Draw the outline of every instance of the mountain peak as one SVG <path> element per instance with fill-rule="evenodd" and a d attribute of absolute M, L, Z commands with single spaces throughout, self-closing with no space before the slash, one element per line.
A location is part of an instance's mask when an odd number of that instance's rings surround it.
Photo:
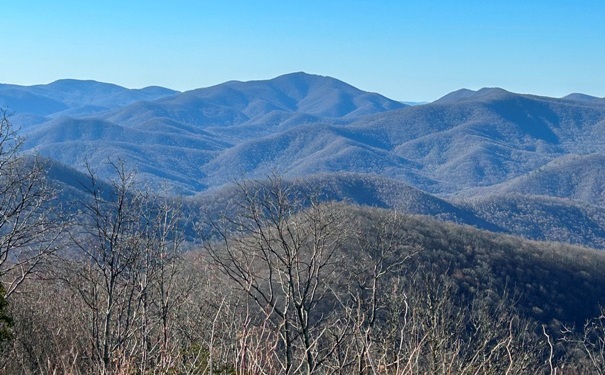
<path fill-rule="evenodd" d="M 501 88 L 493 87 L 488 87 L 486 88 L 482 88 L 476 91 L 464 88 L 450 93 L 435 101 L 435 103 L 444 104 L 451 104 L 463 102 L 488 101 L 510 96 L 515 94 Z"/>
<path fill-rule="evenodd" d="M 115 84 L 109 83 L 105 83 L 93 80 L 64 79 L 60 79 L 45 85 L 38 85 L 38 87 L 43 87 L 48 88 L 54 90 L 63 91 L 67 91 L 87 89 L 97 88 L 110 89 L 117 91 L 122 91 L 127 89 L 121 86 Z"/>
<path fill-rule="evenodd" d="M 580 93 L 573 93 L 563 97 L 562 99 L 566 100 L 570 100 L 578 102 L 588 102 L 592 103 L 597 102 L 605 102 L 605 98 L 600 98 Z"/>
<path fill-rule="evenodd" d="M 319 75 L 302 72 L 296 72 L 279 76 L 267 81 L 276 84 L 286 84 L 302 86 L 332 86 L 339 89 L 356 90 L 354 91 L 362 92 L 362 91 L 349 84 L 335 78 L 328 76 Z"/>
<path fill-rule="evenodd" d="M 335 79 L 331 77 L 316 74 L 308 73 L 303 71 L 299 71 L 297 72 L 287 73 L 276 77 L 271 80 L 286 79 L 303 79 L 322 78 L 326 78 Z"/>
<path fill-rule="evenodd" d="M 267 80 L 257 80 L 244 82 L 238 81 L 232 81 L 206 88 L 189 91 L 174 100 L 179 101 L 196 101 L 201 105 L 213 105 L 238 111 L 244 118 L 257 120 L 271 113 L 281 116 L 287 113 L 293 113 L 333 119 L 346 117 L 351 118 L 406 107 L 406 105 L 387 98 L 379 94 L 366 92 L 332 77 L 309 74 L 302 71 L 283 75 Z"/>

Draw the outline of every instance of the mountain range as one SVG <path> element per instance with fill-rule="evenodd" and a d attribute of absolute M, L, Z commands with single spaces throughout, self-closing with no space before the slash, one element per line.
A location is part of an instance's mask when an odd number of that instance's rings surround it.
<path fill-rule="evenodd" d="M 567 242 L 605 248 L 605 99 L 576 93 L 558 99 L 510 92 L 499 88 L 455 91 L 431 103 L 410 106 L 375 93 L 365 92 L 334 78 L 295 72 L 266 81 L 228 82 L 216 86 L 184 92 L 155 87 L 134 90 L 95 81 L 62 80 L 46 85 L 26 86 L 0 85 L 0 107 L 6 109 L 26 140 L 25 149 L 52 160 L 62 184 L 73 185 L 65 175 L 83 170 L 86 163 L 93 165 L 102 178 L 112 176 L 106 161 L 122 157 L 152 188 L 168 187 L 173 194 L 187 195 L 193 204 L 208 204 L 229 189 L 231 182 L 246 178 L 261 179 L 275 173 L 303 188 L 315 187 L 327 198 L 401 210 L 535 239 Z"/>

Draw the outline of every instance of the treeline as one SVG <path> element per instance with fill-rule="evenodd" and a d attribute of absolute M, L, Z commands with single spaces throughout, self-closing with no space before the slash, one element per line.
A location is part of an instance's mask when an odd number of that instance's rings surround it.
<path fill-rule="evenodd" d="M 90 373 L 137 374 L 258 374 L 332 373 L 341 374 L 451 374 L 602 373 L 605 369 L 605 319 L 598 305 L 604 301 L 602 266 L 605 258 L 600 252 L 555 244 L 535 243 L 394 212 L 322 201 L 321 197 L 295 190 L 274 176 L 263 182 L 241 182 L 219 212 L 182 215 L 191 210 L 181 200 L 160 198 L 141 189 L 135 175 L 119 162 L 113 164 L 117 177 L 109 183 L 98 181 L 91 167 L 83 187 L 86 192 L 71 210 L 63 210 L 44 177 L 44 165 L 18 155 L 19 141 L 7 121 L 2 121 L 0 156 L 1 205 L 0 226 L 0 372 L 10 374 Z M 185 235 L 194 227 L 194 243 Z"/>

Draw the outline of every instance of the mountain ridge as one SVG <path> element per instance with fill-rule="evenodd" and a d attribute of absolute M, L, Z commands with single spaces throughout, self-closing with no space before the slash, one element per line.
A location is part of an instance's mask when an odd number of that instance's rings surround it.
<path fill-rule="evenodd" d="M 413 213 L 433 215 L 479 227 L 542 239 L 556 239 L 556 228 L 575 244 L 582 239 L 581 228 L 555 220 L 556 212 L 584 223 L 594 235 L 586 237 L 586 245 L 604 247 L 598 239 L 603 227 L 600 211 L 603 198 L 605 139 L 605 108 L 599 98 L 578 94 L 555 98 L 509 92 L 501 88 L 463 89 L 450 93 L 433 102 L 415 106 L 407 106 L 378 94 L 365 92 L 334 78 L 297 72 L 269 79 L 244 82 L 234 81 L 180 93 L 157 87 L 133 90 L 93 81 L 60 80 L 48 85 L 25 87 L 0 85 L 0 99 L 21 105 L 24 110 L 13 117 L 26 139 L 25 149 L 81 170 L 85 164 L 99 165 L 100 178 L 111 177 L 110 168 L 101 167 L 110 158 L 124 158 L 154 187 L 167 186 L 173 193 L 193 196 L 205 192 L 216 192 L 242 178 L 261 179 L 276 173 L 287 179 L 306 179 L 331 186 L 333 199 L 352 200 L 359 203 L 403 207 Z M 524 220 L 510 219 L 503 210 L 507 207 L 524 212 L 524 205 L 553 219 L 542 228 L 524 232 L 519 227 L 537 219 L 527 212 Z M 387 199 L 376 191 L 376 186 L 398 186 L 388 190 L 399 202 Z M 439 210 L 417 210 L 401 202 L 407 198 L 421 208 L 420 201 Z M 347 178 L 360 189 L 346 189 Z M 376 183 L 363 182 L 363 175 Z M 363 198 L 363 185 L 369 190 Z"/>

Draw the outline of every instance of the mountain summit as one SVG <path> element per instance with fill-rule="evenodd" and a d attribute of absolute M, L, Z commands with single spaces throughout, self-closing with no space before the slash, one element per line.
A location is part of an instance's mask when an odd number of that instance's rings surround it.
<path fill-rule="evenodd" d="M 396 102 L 378 94 L 365 92 L 334 78 L 308 74 L 300 72 L 280 76 L 270 80 L 241 82 L 237 81 L 232 81 L 211 87 L 190 91 L 165 101 L 174 104 L 186 102 L 202 101 L 206 104 L 228 107 L 239 111 L 249 119 L 267 115 L 267 112 L 293 112 L 326 118 L 351 118 L 405 107 L 404 103 Z"/>

